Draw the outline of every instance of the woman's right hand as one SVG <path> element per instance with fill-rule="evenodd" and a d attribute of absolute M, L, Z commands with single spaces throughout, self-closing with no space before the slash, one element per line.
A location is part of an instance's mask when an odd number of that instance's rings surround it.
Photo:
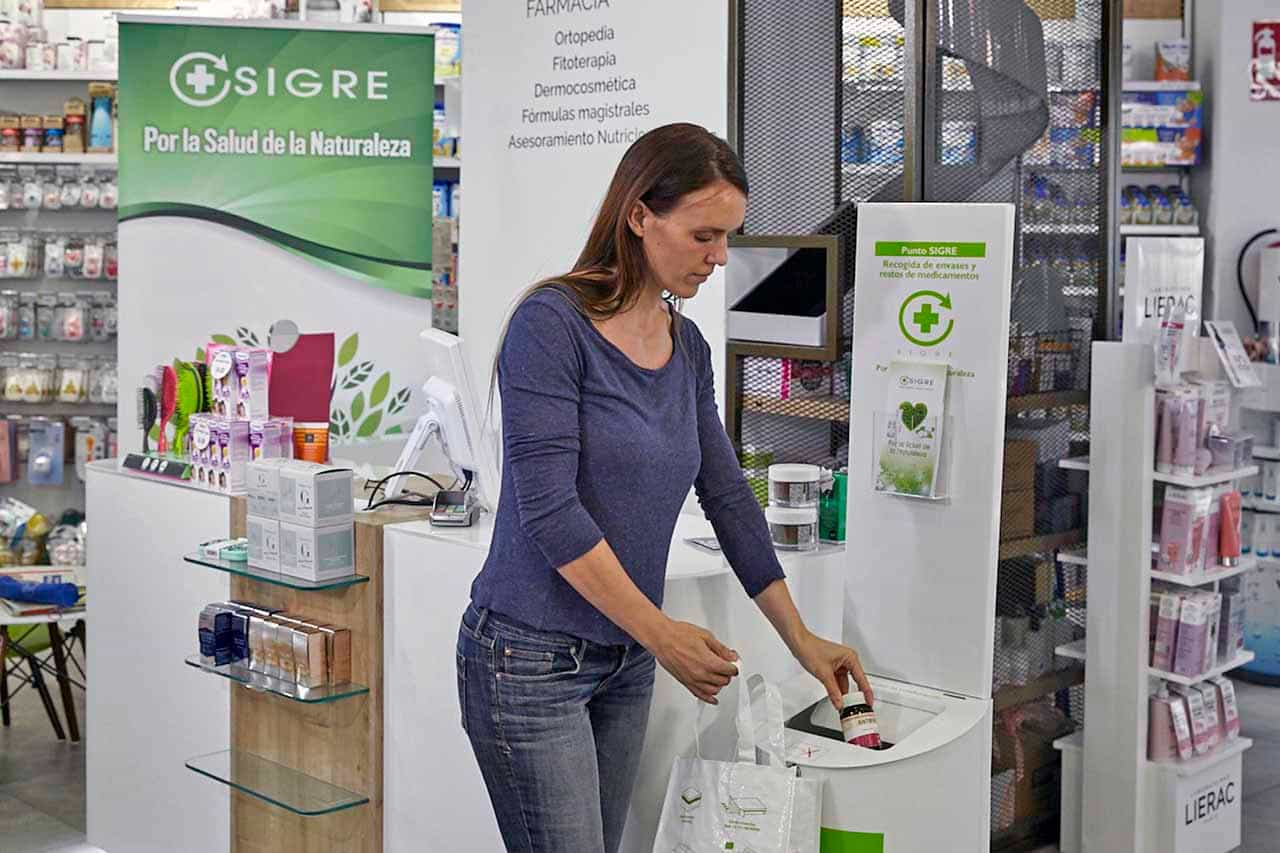
<path fill-rule="evenodd" d="M 717 695 L 739 672 L 734 662 L 738 660 L 737 653 L 720 643 L 709 631 L 689 623 L 672 621 L 651 650 L 663 668 L 700 700 L 711 705 L 718 704 Z"/>

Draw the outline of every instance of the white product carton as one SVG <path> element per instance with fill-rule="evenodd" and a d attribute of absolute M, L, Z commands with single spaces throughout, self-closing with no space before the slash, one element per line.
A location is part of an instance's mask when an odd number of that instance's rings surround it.
<path fill-rule="evenodd" d="M 292 461 L 279 458 L 269 458 L 250 462 L 247 467 L 247 482 L 248 514 L 262 518 L 279 518 L 280 468 L 285 462 Z"/>
<path fill-rule="evenodd" d="M 249 514 L 247 518 L 248 562 L 250 567 L 275 572 L 281 572 L 280 533 L 280 522 L 273 518 L 264 518 Z"/>
<path fill-rule="evenodd" d="M 281 522 L 318 528 L 351 523 L 354 519 L 354 501 L 352 495 L 353 476 L 351 469 L 337 469 L 324 465 L 298 460 L 289 460 L 278 467 L 279 486 L 277 515 Z"/>
<path fill-rule="evenodd" d="M 349 576 L 355 574 L 354 557 L 354 523 L 349 521 L 341 524 L 324 527 L 313 527 L 283 522 L 280 523 L 280 572 L 310 581 L 326 581 Z"/>

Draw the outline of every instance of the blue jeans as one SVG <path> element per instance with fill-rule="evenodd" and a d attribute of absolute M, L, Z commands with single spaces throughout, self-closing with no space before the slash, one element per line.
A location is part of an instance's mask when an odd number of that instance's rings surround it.
<path fill-rule="evenodd" d="M 462 618 L 457 647 L 458 688 L 463 723 L 483 775 L 505 845 L 512 853 L 615 853 L 619 846 L 642 750 L 654 680 L 655 659 L 640 646 L 605 646 L 563 634 L 541 631 L 504 616 L 471 605 Z"/>

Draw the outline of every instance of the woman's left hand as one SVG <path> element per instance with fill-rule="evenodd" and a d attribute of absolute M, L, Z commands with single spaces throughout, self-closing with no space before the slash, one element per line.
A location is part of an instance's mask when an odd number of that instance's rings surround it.
<path fill-rule="evenodd" d="M 795 647 L 795 656 L 799 663 L 825 687 L 829 698 L 838 713 L 843 709 L 844 696 L 849 692 L 849 681 L 851 677 L 869 706 L 874 704 L 873 691 L 862 668 L 857 652 L 848 646 L 828 641 L 808 633 Z"/>

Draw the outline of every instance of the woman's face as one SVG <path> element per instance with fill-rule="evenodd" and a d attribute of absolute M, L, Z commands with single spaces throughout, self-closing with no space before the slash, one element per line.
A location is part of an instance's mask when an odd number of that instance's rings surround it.
<path fill-rule="evenodd" d="M 744 222 L 747 198 L 727 181 L 720 180 L 702 189 L 689 193 L 666 215 L 658 216 L 642 204 L 638 204 L 629 221 L 632 229 L 642 241 L 648 266 L 658 287 L 682 299 L 692 298 L 717 266 L 724 266 L 727 261 L 727 242 L 729 234 L 737 231 Z"/>

